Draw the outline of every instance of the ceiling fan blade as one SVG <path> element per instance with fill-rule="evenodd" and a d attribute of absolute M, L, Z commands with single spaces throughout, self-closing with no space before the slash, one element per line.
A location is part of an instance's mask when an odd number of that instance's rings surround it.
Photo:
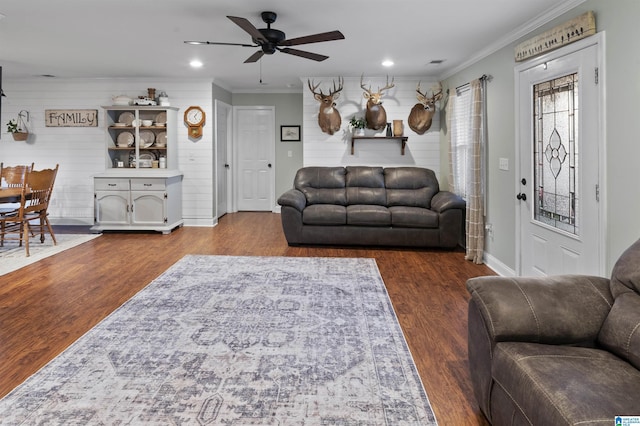
<path fill-rule="evenodd" d="M 260 50 L 256 52 L 243 62 L 246 63 L 253 63 L 258 61 L 264 54 L 265 53 L 261 50 Z"/>
<path fill-rule="evenodd" d="M 317 54 L 315 53 L 288 48 L 277 49 L 281 52 L 301 57 L 313 60 L 320 62 L 325 60 L 329 58 L 328 56 Z"/>
<path fill-rule="evenodd" d="M 198 45 L 226 45 L 233 46 L 254 47 L 258 47 L 260 46 L 254 44 L 232 43 L 221 42 L 199 41 L 184 41 L 185 44 Z"/>
<path fill-rule="evenodd" d="M 240 27 L 250 35 L 254 39 L 265 43 L 268 41 L 263 35 L 251 22 L 246 19 L 241 17 L 227 16 L 227 18 L 234 22 L 234 23 Z"/>
<path fill-rule="evenodd" d="M 339 31 L 333 31 L 306 36 L 285 40 L 279 43 L 279 45 L 284 46 L 290 46 L 328 41 L 344 39 L 344 35 Z"/>

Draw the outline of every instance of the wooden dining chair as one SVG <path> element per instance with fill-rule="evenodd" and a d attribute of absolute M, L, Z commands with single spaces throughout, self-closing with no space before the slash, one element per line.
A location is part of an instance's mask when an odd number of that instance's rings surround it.
<path fill-rule="evenodd" d="M 24 181 L 25 174 L 33 170 L 34 164 L 28 165 L 4 166 L 4 163 L 0 163 L 0 186 L 7 187 L 19 187 L 23 185 Z"/>
<path fill-rule="evenodd" d="M 18 240 L 20 246 L 24 243 L 27 257 L 29 254 L 29 240 L 31 236 L 40 235 L 40 240 L 43 244 L 45 237 L 45 229 L 50 234 L 54 245 L 58 244 L 48 218 L 48 208 L 58 169 L 58 164 L 54 169 L 34 170 L 30 171 L 22 188 L 20 204 L 13 214 L 3 213 L 0 217 L 0 247 L 7 240 Z"/>

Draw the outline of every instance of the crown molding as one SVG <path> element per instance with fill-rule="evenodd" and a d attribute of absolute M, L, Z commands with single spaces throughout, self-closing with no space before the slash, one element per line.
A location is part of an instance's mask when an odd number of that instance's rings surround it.
<path fill-rule="evenodd" d="M 509 33 L 484 49 L 477 52 L 478 53 L 459 65 L 453 68 L 448 70 L 439 77 L 439 80 L 443 80 L 452 76 L 505 47 L 515 42 L 556 18 L 573 9 L 587 0 L 567 0 L 539 15 L 515 30 Z"/>

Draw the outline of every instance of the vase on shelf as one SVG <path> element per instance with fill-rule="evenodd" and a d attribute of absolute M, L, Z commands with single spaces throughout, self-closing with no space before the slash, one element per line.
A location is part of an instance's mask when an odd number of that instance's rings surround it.
<path fill-rule="evenodd" d="M 398 137 L 403 136 L 403 124 L 402 120 L 393 120 L 393 136 L 394 136 Z"/>

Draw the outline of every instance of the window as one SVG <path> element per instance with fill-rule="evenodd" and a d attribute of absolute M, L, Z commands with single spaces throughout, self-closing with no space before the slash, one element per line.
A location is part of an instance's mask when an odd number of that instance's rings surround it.
<path fill-rule="evenodd" d="M 473 104 L 471 87 L 468 84 L 463 87 L 456 90 L 456 95 L 451 98 L 452 105 L 451 114 L 451 159 L 453 191 L 467 201 L 471 191 L 470 184 L 475 169 L 473 155 L 473 142 L 474 132 L 478 131 L 483 132 L 482 123 L 480 119 L 481 129 L 474 129 L 472 105 Z M 482 151 L 480 159 L 484 159 L 484 154 Z M 483 143 L 480 150 L 484 151 L 484 145 Z M 483 181 L 481 187 L 484 188 L 484 183 Z M 483 173 L 481 178 L 484 180 Z"/>

